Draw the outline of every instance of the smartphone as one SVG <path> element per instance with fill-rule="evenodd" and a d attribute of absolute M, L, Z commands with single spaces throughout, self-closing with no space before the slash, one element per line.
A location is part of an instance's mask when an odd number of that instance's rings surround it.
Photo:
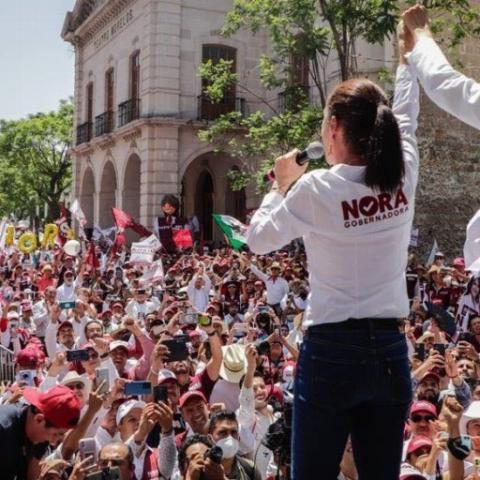
<path fill-rule="evenodd" d="M 187 325 L 193 325 L 197 323 L 199 314 L 197 313 L 185 313 L 183 317 L 183 323 Z"/>
<path fill-rule="evenodd" d="M 133 381 L 125 384 L 124 391 L 126 396 L 132 396 L 151 395 L 152 391 L 152 386 L 150 382 L 140 381 Z"/>
<path fill-rule="evenodd" d="M 168 388 L 162 385 L 158 385 L 153 387 L 153 394 L 154 402 L 158 403 L 163 402 L 163 403 L 167 403 L 168 399 Z"/>
<path fill-rule="evenodd" d="M 166 340 L 161 343 L 168 347 L 170 353 L 167 362 L 180 361 L 188 359 L 189 353 L 186 340 L 184 336 L 178 337 L 180 338 L 175 337 L 174 339 L 170 340 Z"/>
<path fill-rule="evenodd" d="M 15 379 L 18 384 L 24 385 L 32 387 L 35 387 L 34 379 L 36 375 L 36 371 L 34 370 L 21 370 L 17 372 Z"/>
<path fill-rule="evenodd" d="M 466 342 L 471 343 L 472 339 L 472 334 L 469 332 L 460 332 L 458 336 L 457 343 L 458 345 L 458 342 Z"/>
<path fill-rule="evenodd" d="M 415 346 L 415 354 L 417 359 L 423 362 L 425 359 L 425 345 L 422 343 L 417 343 Z"/>
<path fill-rule="evenodd" d="M 445 344 L 436 343 L 433 345 L 433 349 L 440 353 L 440 355 L 445 356 L 445 352 L 446 348 Z"/>
<path fill-rule="evenodd" d="M 210 316 L 201 314 L 198 314 L 198 324 L 201 326 L 210 326 L 212 322 L 212 320 Z"/>
<path fill-rule="evenodd" d="M 105 382 L 103 386 L 99 392 L 101 394 L 108 393 L 110 389 L 110 382 L 109 369 L 107 368 L 99 368 L 95 369 L 95 384 L 97 389 L 104 380 Z"/>
<path fill-rule="evenodd" d="M 72 302 L 59 302 L 60 309 L 65 310 L 71 309 L 75 308 L 75 301 L 70 301 Z"/>
<path fill-rule="evenodd" d="M 79 441 L 79 453 L 80 457 L 82 460 L 92 455 L 95 460 L 96 454 L 96 442 L 95 438 L 84 438 Z"/>
<path fill-rule="evenodd" d="M 90 358 L 88 350 L 71 350 L 66 352 L 66 357 L 67 361 L 71 362 L 76 361 L 88 361 Z"/>
<path fill-rule="evenodd" d="M 120 480 L 120 471 L 119 467 L 107 467 L 98 472 L 94 472 L 89 474 L 85 477 L 88 480 Z"/>

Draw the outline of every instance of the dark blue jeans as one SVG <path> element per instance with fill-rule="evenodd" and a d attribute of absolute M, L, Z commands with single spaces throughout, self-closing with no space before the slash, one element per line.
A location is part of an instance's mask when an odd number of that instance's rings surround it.
<path fill-rule="evenodd" d="M 309 331 L 302 346 L 296 374 L 292 445 L 292 480 L 320 479 L 325 480 L 336 480 L 347 439 L 351 435 L 353 452 L 360 480 L 398 480 L 402 449 L 404 427 L 412 395 L 410 375 L 405 336 L 396 330 L 376 328 L 369 319 L 362 319 L 358 329 L 346 329 L 340 325 L 331 324 L 319 330 Z"/>

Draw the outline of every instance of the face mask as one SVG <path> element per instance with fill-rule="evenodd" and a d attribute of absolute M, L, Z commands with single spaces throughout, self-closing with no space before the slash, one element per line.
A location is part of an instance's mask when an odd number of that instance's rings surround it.
<path fill-rule="evenodd" d="M 223 454 L 223 458 L 230 459 L 234 457 L 238 453 L 239 447 L 239 441 L 231 436 L 229 436 L 220 440 L 215 444 L 222 449 Z"/>

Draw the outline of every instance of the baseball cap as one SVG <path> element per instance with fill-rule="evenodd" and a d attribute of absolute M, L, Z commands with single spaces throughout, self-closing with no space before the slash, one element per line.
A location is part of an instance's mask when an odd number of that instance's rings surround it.
<path fill-rule="evenodd" d="M 111 308 L 112 308 L 112 309 L 117 307 L 122 309 L 123 311 L 123 307 L 124 308 L 122 303 L 118 302 L 117 302 L 113 304 Z"/>
<path fill-rule="evenodd" d="M 442 258 L 446 256 L 442 253 L 444 252 L 438 251 L 437 251 L 434 256 L 435 257 L 437 257 Z"/>
<path fill-rule="evenodd" d="M 31 367 L 34 364 L 36 369 L 40 363 L 44 358 L 43 353 L 37 348 L 32 346 L 28 346 L 18 352 L 15 359 L 18 365 L 23 368 Z"/>
<path fill-rule="evenodd" d="M 427 401 L 417 401 L 412 404 L 410 411 L 410 415 L 421 412 L 428 413 L 429 413 L 435 417 L 438 417 L 437 410 L 435 406 L 431 403 Z"/>
<path fill-rule="evenodd" d="M 188 334 L 189 338 L 200 337 L 201 335 L 202 334 L 198 331 L 196 330 L 192 330 L 188 332 Z"/>
<path fill-rule="evenodd" d="M 184 407 L 186 403 L 192 399 L 196 398 L 208 403 L 206 398 L 202 392 L 200 391 L 188 391 L 181 396 L 179 400 L 179 407 L 182 408 Z"/>
<path fill-rule="evenodd" d="M 121 421 L 125 416 L 129 414 L 132 409 L 138 408 L 142 409 L 145 407 L 146 403 L 142 401 L 133 399 L 131 399 L 121 404 L 117 410 L 116 419 L 117 426 L 120 425 Z"/>
<path fill-rule="evenodd" d="M 407 455 L 413 453 L 419 449 L 425 447 L 432 447 L 432 442 L 428 437 L 422 436 L 417 436 L 413 438 L 410 440 L 407 450 Z"/>
<path fill-rule="evenodd" d="M 120 340 L 114 340 L 116 341 L 112 341 L 109 346 L 109 351 L 111 352 L 117 348 L 121 347 L 125 348 L 128 352 L 129 348 L 129 344 L 127 342 Z"/>
<path fill-rule="evenodd" d="M 50 389 L 45 392 L 41 392 L 36 388 L 28 387 L 24 389 L 23 396 L 29 403 L 37 408 L 44 416 L 47 421 L 57 428 L 61 428 L 68 429 L 76 426 L 80 417 L 80 405 L 78 400 L 74 393 L 67 387 L 63 385 L 59 385 Z"/>
<path fill-rule="evenodd" d="M 170 370 L 166 369 L 162 369 L 159 371 L 158 378 L 158 385 L 159 385 L 169 380 L 173 380 L 176 382 L 178 382 L 176 375 Z"/>
<path fill-rule="evenodd" d="M 400 471 L 400 475 L 399 480 L 426 480 L 426 478 L 422 475 L 420 471 L 408 463 L 406 462 L 401 465 Z"/>
<path fill-rule="evenodd" d="M 66 326 L 73 328 L 73 326 L 72 322 L 68 320 L 64 320 L 59 324 L 58 329 L 60 329 Z"/>
<path fill-rule="evenodd" d="M 13 311 L 7 313 L 7 320 L 15 319 L 19 319 L 19 314 L 17 312 Z"/>
<path fill-rule="evenodd" d="M 454 268 L 455 266 L 460 267 L 465 267 L 465 261 L 463 257 L 458 257 L 454 259 L 452 264 L 453 264 Z"/>

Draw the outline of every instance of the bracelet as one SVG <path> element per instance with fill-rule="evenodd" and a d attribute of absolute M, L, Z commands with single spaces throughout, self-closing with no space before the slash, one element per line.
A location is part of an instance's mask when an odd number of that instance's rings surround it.
<path fill-rule="evenodd" d="M 99 356 L 101 357 L 99 358 L 103 359 L 107 358 L 109 355 L 109 353 L 105 353 Z"/>
<path fill-rule="evenodd" d="M 212 337 L 218 334 L 217 333 L 214 329 L 214 331 L 210 333 L 207 333 L 207 335 L 208 337 Z"/>
<path fill-rule="evenodd" d="M 159 374 L 159 372 L 154 371 L 153 368 L 150 368 L 150 373 L 154 375 L 154 376 L 158 376 Z"/>

